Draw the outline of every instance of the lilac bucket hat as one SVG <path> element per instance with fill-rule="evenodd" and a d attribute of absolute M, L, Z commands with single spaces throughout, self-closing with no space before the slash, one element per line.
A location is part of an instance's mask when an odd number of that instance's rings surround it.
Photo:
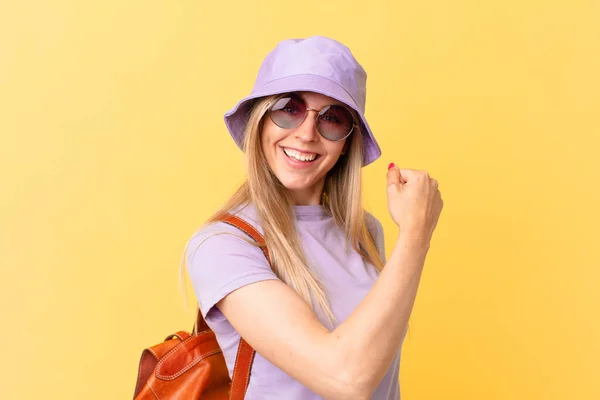
<path fill-rule="evenodd" d="M 244 98 L 224 116 L 226 126 L 239 148 L 243 149 L 243 136 L 249 112 L 254 99 L 270 95 L 298 91 L 310 91 L 331 97 L 345 104 L 356 111 L 360 117 L 363 136 L 363 167 L 380 157 L 381 151 L 364 116 L 366 99 L 366 72 L 356 60 L 348 47 L 335 40 L 321 36 L 313 36 L 305 39 L 291 39 L 282 41 L 265 58 L 260 68 L 253 88 L 250 95 Z"/>

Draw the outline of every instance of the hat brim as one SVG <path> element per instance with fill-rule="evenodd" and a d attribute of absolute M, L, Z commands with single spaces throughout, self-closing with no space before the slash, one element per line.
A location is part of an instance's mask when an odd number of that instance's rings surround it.
<path fill-rule="evenodd" d="M 248 96 L 239 101 L 236 106 L 224 115 L 225 123 L 233 139 L 240 149 L 243 149 L 243 136 L 246 125 L 253 100 L 261 97 L 284 93 L 298 91 L 308 91 L 318 93 L 335 99 L 347 105 L 357 112 L 361 120 L 361 130 L 363 133 L 363 166 L 366 166 L 380 157 L 381 153 L 380 147 L 376 141 L 362 110 L 357 105 L 353 98 L 340 86 L 336 83 L 319 75 L 309 74 L 298 75 L 290 76 L 272 81 L 265 84 L 261 85 L 259 91 L 254 91 Z"/>

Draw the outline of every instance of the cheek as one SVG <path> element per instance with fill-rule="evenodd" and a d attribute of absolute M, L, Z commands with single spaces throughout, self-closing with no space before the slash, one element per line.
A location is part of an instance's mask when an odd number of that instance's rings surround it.
<path fill-rule="evenodd" d="M 335 162 L 333 163 L 337 162 L 342 155 L 343 150 L 344 152 L 345 139 L 344 141 L 340 143 L 334 142 L 336 143 L 331 143 L 328 147 L 327 152 L 332 158 Z"/>
<path fill-rule="evenodd" d="M 264 156 L 271 169 L 275 168 L 276 150 L 277 152 L 276 144 L 281 138 L 281 134 L 280 129 L 272 124 L 273 123 L 269 124 L 269 121 L 265 121 L 263 125 L 260 140 L 261 145 Z"/>
<path fill-rule="evenodd" d="M 261 139 L 261 143 L 264 149 L 269 146 L 273 146 L 276 141 L 280 140 L 281 133 L 281 129 L 275 125 L 268 119 L 266 119 L 263 124 L 262 129 Z"/>
<path fill-rule="evenodd" d="M 262 148 L 263 154 L 265 154 L 266 156 L 267 144 L 268 140 L 266 139 L 268 138 L 266 135 L 264 130 L 263 130 L 260 136 L 260 143 Z"/>

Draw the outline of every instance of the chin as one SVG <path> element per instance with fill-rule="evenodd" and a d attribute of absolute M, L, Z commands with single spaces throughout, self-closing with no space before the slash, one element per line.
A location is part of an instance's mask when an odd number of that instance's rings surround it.
<path fill-rule="evenodd" d="M 314 187 L 314 183 L 301 182 L 294 180 L 290 180 L 280 179 L 280 181 L 284 187 L 288 190 L 293 191 L 298 191 L 309 190 L 313 185 Z"/>

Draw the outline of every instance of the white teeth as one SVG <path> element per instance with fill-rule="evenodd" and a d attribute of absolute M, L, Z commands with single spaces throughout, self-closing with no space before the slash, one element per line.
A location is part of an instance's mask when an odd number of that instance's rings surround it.
<path fill-rule="evenodd" d="M 296 151 L 291 149 L 283 148 L 284 152 L 289 156 L 297 160 L 302 161 L 312 161 L 316 158 L 316 154 L 311 154 L 311 155 L 300 153 Z"/>

